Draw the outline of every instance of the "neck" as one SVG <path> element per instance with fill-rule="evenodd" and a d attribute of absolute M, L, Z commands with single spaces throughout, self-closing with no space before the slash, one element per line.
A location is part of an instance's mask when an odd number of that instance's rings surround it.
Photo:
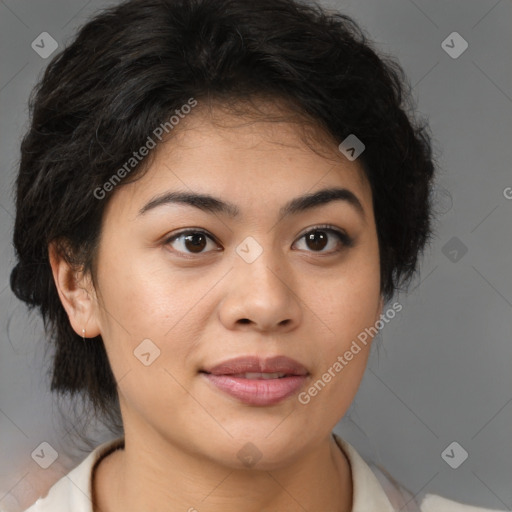
<path fill-rule="evenodd" d="M 234 469 L 203 458 L 162 441 L 151 444 L 141 440 L 141 436 L 133 437 L 127 432 L 125 438 L 125 448 L 112 452 L 101 461 L 97 468 L 93 485 L 95 499 L 94 512 L 125 512 L 147 510 L 158 512 L 221 512 L 227 512 L 243 510 L 249 512 L 268 512 L 278 510 L 282 512 L 302 511 L 317 512 L 328 510 L 350 512 L 352 508 L 352 482 L 350 465 L 346 457 L 330 434 L 310 451 L 299 455 L 287 466 L 272 470 L 244 469 Z"/>

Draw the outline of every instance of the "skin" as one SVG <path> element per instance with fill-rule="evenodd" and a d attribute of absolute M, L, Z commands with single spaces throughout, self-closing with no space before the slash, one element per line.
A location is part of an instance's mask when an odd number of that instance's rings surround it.
<path fill-rule="evenodd" d="M 249 406 L 214 388 L 198 373 L 200 369 L 240 355 L 286 355 L 302 363 L 310 373 L 303 391 L 320 378 L 349 347 L 358 334 L 378 320 L 382 311 L 378 244 L 370 188 L 357 161 L 348 161 L 337 149 L 337 144 L 326 136 L 323 144 L 334 156 L 322 156 L 303 143 L 297 124 L 264 120 L 244 124 L 220 111 L 216 115 L 224 125 L 212 124 L 210 117 L 199 111 L 190 115 L 177 134 L 158 148 L 145 176 L 116 189 L 105 211 L 98 257 L 97 288 L 87 276 L 76 274 L 51 246 L 51 265 L 63 305 L 76 332 L 91 337 L 101 334 L 118 386 L 125 433 L 125 449 L 114 452 L 99 464 L 94 483 L 97 500 L 93 507 L 104 512 L 152 510 L 156 512 L 183 511 L 350 511 L 352 507 L 352 482 L 349 462 L 330 435 L 353 401 L 366 367 L 371 342 L 305 406 L 294 395 L 273 406 Z M 138 215 L 140 208 L 165 191 L 203 192 L 239 206 L 239 219 L 181 204 L 167 204 Z M 335 200 L 278 220 L 278 211 L 290 199 L 328 187 L 345 187 L 358 197 L 364 209 L 364 218 L 347 201 Z M 326 247 L 319 251 L 302 236 L 322 224 L 329 224 L 356 239 L 353 247 L 345 247 L 331 231 Z M 201 228 L 211 235 L 200 254 L 194 253 L 182 238 L 166 244 L 170 235 L 184 228 Z M 245 237 L 254 237 L 264 252 L 250 264 L 235 252 Z M 161 354 L 147 367 L 133 353 L 142 340 L 150 338 Z M 250 441 L 262 455 L 256 465 L 248 469 L 236 455 Z"/>

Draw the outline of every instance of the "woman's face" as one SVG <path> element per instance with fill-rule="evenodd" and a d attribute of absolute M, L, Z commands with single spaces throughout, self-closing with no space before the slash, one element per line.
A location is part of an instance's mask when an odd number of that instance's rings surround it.
<path fill-rule="evenodd" d="M 357 341 L 357 336 L 379 319 L 381 311 L 379 251 L 370 189 L 356 160 L 351 162 L 340 153 L 337 162 L 321 157 L 303 143 L 295 125 L 265 121 L 220 128 L 196 112 L 187 119 L 187 127 L 159 148 L 146 174 L 139 180 L 116 188 L 106 209 L 98 255 L 97 300 L 86 325 L 88 337 L 101 333 L 118 386 L 125 432 L 150 444 L 155 440 L 232 467 L 243 467 L 246 455 L 260 458 L 259 466 L 268 469 L 275 468 L 325 439 L 350 406 L 362 378 L 370 346 Z M 208 375 L 207 371 L 229 359 L 253 356 L 254 367 L 230 365 Z M 278 356 L 290 358 L 302 365 L 296 368 L 266 366 L 267 360 Z M 325 189 L 347 189 L 346 194 L 331 194 L 312 202 L 303 199 Z M 170 193 L 209 196 L 207 200 L 171 201 Z M 256 370 L 266 373 L 277 370 L 289 376 L 280 379 L 270 373 L 263 380 Z M 344 356 L 352 348 L 352 358 Z"/>

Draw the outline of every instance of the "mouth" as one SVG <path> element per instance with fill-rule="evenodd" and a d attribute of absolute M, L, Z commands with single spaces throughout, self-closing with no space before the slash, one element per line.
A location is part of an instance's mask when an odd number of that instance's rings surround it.
<path fill-rule="evenodd" d="M 279 379 L 291 376 L 293 375 L 288 374 L 276 372 L 272 373 L 252 372 L 245 372 L 247 373 L 232 374 L 228 374 L 234 378 L 242 378 L 252 380 L 260 380 Z"/>
<path fill-rule="evenodd" d="M 225 361 L 215 366 L 200 370 L 200 373 L 216 391 L 220 391 L 243 403 L 250 405 L 267 406 L 276 404 L 297 393 L 304 384 L 309 374 L 307 370 L 303 365 L 292 359 L 285 356 L 280 356 L 264 359 L 253 356 L 246 356 Z"/>
<path fill-rule="evenodd" d="M 268 378 L 280 378 L 292 375 L 299 376 L 303 376 L 309 373 L 307 369 L 300 363 L 293 359 L 283 355 L 266 358 L 249 355 L 230 359 L 222 362 L 214 366 L 207 367 L 201 370 L 201 372 L 214 375 L 221 375 L 242 376 L 246 378 L 257 378 L 261 375 L 272 375 Z"/>

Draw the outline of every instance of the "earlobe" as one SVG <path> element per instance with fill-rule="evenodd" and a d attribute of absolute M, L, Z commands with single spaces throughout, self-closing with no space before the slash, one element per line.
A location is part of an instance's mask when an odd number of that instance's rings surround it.
<path fill-rule="evenodd" d="M 82 336 L 85 328 L 87 337 L 91 338 L 100 334 L 99 325 L 97 315 L 97 301 L 93 285 L 89 277 L 72 267 L 62 253 L 62 250 L 55 241 L 49 244 L 48 251 L 49 259 L 55 284 L 62 304 L 67 313 L 71 326 L 76 333 Z"/>

